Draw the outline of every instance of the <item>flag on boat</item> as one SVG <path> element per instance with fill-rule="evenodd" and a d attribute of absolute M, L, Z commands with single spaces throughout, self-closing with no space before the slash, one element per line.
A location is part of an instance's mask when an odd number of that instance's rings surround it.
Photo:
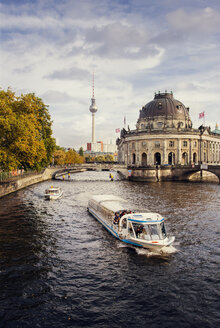
<path fill-rule="evenodd" d="M 202 118 L 204 118 L 205 114 L 204 110 L 203 112 L 199 113 L 199 119 Z"/>
<path fill-rule="evenodd" d="M 116 133 L 120 133 L 120 128 L 116 128 L 115 131 Z"/>

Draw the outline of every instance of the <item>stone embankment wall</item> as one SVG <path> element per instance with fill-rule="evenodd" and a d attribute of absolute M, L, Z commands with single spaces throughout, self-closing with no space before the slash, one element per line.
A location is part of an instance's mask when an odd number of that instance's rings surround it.
<path fill-rule="evenodd" d="M 57 171 L 57 168 L 46 168 L 43 172 L 39 173 L 34 173 L 29 175 L 17 177 L 16 179 L 9 181 L 1 182 L 0 185 L 0 197 L 2 197 L 6 195 L 16 191 L 24 188 L 30 185 L 38 183 L 44 181 L 52 179 L 53 174 Z"/>

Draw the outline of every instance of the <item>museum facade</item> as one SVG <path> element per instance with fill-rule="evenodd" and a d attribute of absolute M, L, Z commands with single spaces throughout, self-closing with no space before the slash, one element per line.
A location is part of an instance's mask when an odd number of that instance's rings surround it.
<path fill-rule="evenodd" d="M 188 107 L 173 97 L 173 93 L 159 93 L 155 94 L 154 99 L 145 105 L 140 111 L 135 130 L 129 130 L 122 129 L 120 137 L 117 139 L 118 153 L 118 162 L 130 166 L 138 167 L 177 165 L 183 165 L 202 164 L 204 163 L 216 165 L 220 164 L 220 131 L 217 126 L 213 132 L 210 128 L 202 125 L 197 129 L 194 129 L 190 116 Z"/>

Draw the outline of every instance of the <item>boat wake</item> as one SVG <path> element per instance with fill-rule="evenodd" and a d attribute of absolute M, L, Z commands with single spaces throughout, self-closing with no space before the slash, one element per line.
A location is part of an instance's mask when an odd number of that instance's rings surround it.
<path fill-rule="evenodd" d="M 144 248 L 135 248 L 136 251 L 138 255 L 143 255 L 147 257 L 164 257 L 177 253 L 178 251 L 175 247 L 171 246 L 167 247 L 163 247 L 165 248 L 160 251 L 151 251 Z"/>
<path fill-rule="evenodd" d="M 154 251 L 154 252 L 149 250 L 145 248 L 137 247 L 122 243 L 118 243 L 117 246 L 117 248 L 131 248 L 135 250 L 138 255 L 143 255 L 150 258 L 151 257 L 157 257 L 162 258 L 160 257 L 165 257 L 169 256 L 178 252 L 178 251 L 175 247 L 171 246 L 167 247 L 163 247 L 165 248 L 159 252 L 158 251 Z"/>

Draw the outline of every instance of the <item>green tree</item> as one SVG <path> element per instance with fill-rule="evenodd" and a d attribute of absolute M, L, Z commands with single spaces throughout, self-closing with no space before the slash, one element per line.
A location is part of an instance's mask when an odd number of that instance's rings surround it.
<path fill-rule="evenodd" d="M 79 152 L 79 154 L 80 156 L 84 156 L 83 147 L 80 147 Z"/>

